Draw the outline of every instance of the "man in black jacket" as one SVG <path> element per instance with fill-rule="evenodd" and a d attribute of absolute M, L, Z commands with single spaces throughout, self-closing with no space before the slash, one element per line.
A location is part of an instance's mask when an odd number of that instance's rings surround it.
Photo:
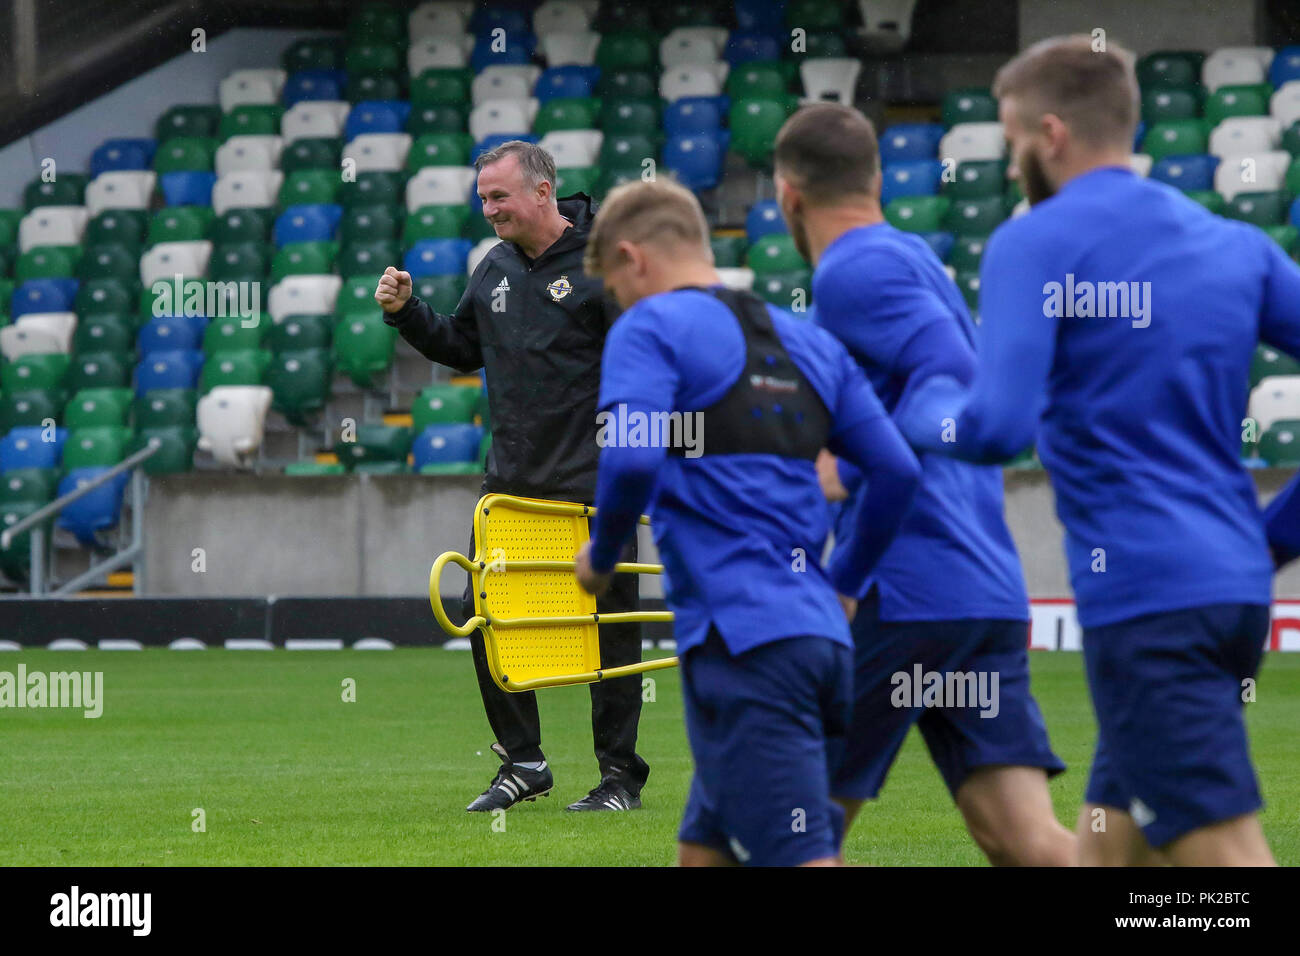
<path fill-rule="evenodd" d="M 410 275 L 389 266 L 374 293 L 388 323 L 425 357 L 466 373 L 485 369 L 493 438 L 482 490 L 544 499 L 592 502 L 597 473 L 596 408 L 603 341 L 615 307 L 607 304 L 600 281 L 588 278 L 580 268 L 595 205 L 583 194 L 556 201 L 553 158 L 538 146 L 513 140 L 481 156 L 475 164 L 484 213 L 501 241 L 479 262 L 453 315 L 438 314 L 413 295 Z M 540 728 L 535 693 L 505 693 L 491 680 L 481 633 L 472 638 L 473 656 L 487 717 L 498 741 L 491 746 L 504 763 L 488 788 L 466 808 L 471 811 L 492 811 L 549 793 L 554 781 L 540 746 Z M 635 676 L 590 684 L 594 744 L 602 780 L 588 795 L 568 810 L 635 810 L 650 768 L 635 750 L 641 699 L 641 683 Z M 640 661 L 641 636 L 639 624 L 601 626 L 601 663 L 614 666 Z M 600 612 L 634 610 L 638 604 L 636 576 L 621 575 L 615 591 L 597 605 Z"/>

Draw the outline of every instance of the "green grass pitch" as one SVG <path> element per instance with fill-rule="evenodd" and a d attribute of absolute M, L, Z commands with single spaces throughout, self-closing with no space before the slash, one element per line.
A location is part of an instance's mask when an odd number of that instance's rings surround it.
<path fill-rule="evenodd" d="M 177 652 L 154 648 L 140 653 L 31 651 L 0 655 L 0 671 L 98 670 L 104 673 L 104 714 L 87 720 L 80 711 L 0 709 L 0 865 L 668 865 L 675 860 L 675 834 L 691 771 L 676 670 L 655 672 L 654 701 L 643 704 L 640 749 L 653 767 L 642 812 L 568 815 L 562 808 L 597 783 L 586 687 L 540 692 L 544 745 L 557 781 L 552 796 L 513 809 L 500 820 L 463 811 L 466 803 L 485 787 L 498 765 L 478 699 L 469 654 L 430 648 L 377 652 Z M 881 865 L 982 865 L 983 859 L 970 841 L 916 732 L 912 732 L 878 802 L 867 807 L 845 845 L 849 862 Z M 1255 757 L 1267 803 L 1263 823 L 1279 863 L 1300 864 L 1300 654 L 1268 654 L 1249 716 Z M 1095 732 L 1078 653 L 1032 653 L 1033 685 L 1058 752 L 1071 767 L 1051 784 L 1058 816 L 1071 827 L 1083 792 Z M 356 702 L 342 701 L 346 678 L 355 680 Z M 206 832 L 193 832 L 195 808 L 205 811 Z"/>

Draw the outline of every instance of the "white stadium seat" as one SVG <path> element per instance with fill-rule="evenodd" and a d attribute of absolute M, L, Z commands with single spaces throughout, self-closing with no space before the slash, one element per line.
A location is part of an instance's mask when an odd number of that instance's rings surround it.
<path fill-rule="evenodd" d="M 1250 393 L 1248 415 L 1257 422 L 1259 434 L 1264 433 L 1275 421 L 1300 418 L 1300 376 L 1268 376 L 1262 379 Z"/>
<path fill-rule="evenodd" d="M 755 280 L 755 273 L 751 269 L 743 267 L 730 267 L 728 268 L 720 268 L 716 270 L 724 285 L 728 288 L 747 291 L 751 291 Z"/>
<path fill-rule="evenodd" d="M 281 121 L 281 133 L 286 143 L 305 138 L 333 138 L 341 136 L 351 105 L 344 101 L 315 100 L 297 102 L 286 111 Z"/>
<path fill-rule="evenodd" d="M 537 99 L 530 98 L 523 100 L 502 99 L 486 101 L 474 107 L 470 114 L 468 123 L 471 136 L 475 141 L 479 141 L 490 135 L 501 134 L 526 134 L 530 131 L 539 106 Z"/>
<path fill-rule="evenodd" d="M 467 274 L 472 276 L 480 263 L 490 250 L 498 244 L 501 240 L 493 236 L 482 239 L 471 249 L 467 259 Z"/>
<path fill-rule="evenodd" d="M 227 113 L 241 105 L 273 105 L 278 103 L 286 80 L 286 71 L 278 69 L 245 69 L 232 72 L 219 83 L 219 101 L 223 112 Z"/>
<path fill-rule="evenodd" d="M 728 65 L 724 60 L 704 64 L 699 63 L 683 65 L 672 69 L 665 69 L 660 78 L 660 96 L 670 102 L 684 97 L 720 95 L 727 75 Z"/>
<path fill-rule="evenodd" d="M 0 352 L 11 361 L 23 355 L 38 354 L 69 353 L 77 321 L 76 313 L 70 312 L 53 313 L 29 313 L 18 318 L 14 324 L 0 328 Z"/>
<path fill-rule="evenodd" d="M 543 56 L 549 66 L 577 65 L 586 66 L 594 64 L 596 52 L 601 38 L 600 34 L 590 31 L 570 33 L 551 33 L 540 37 L 540 45 Z"/>
<path fill-rule="evenodd" d="M 862 64 L 858 58 L 840 58 L 825 57 L 804 59 L 800 62 L 800 73 L 805 92 L 804 103 L 833 101 L 852 106 L 855 100 L 855 91 Z"/>
<path fill-rule="evenodd" d="M 218 177 L 231 172 L 250 170 L 269 170 L 278 168 L 283 146 L 282 137 L 273 135 L 236 135 L 229 138 L 218 148 L 215 158 L 215 171 Z"/>
<path fill-rule="evenodd" d="M 424 167 L 408 180 L 406 190 L 406 205 L 409 213 L 427 205 L 463 205 L 468 202 L 470 193 L 476 182 L 477 174 L 473 167 L 448 167 Z"/>
<path fill-rule="evenodd" d="M 1214 189 L 1228 201 L 1239 193 L 1265 192 L 1279 190 L 1283 188 L 1286 173 L 1291 161 L 1290 154 L 1282 149 L 1250 155 L 1230 155 L 1222 157 L 1215 172 Z"/>
<path fill-rule="evenodd" d="M 1206 59 L 1202 68 L 1202 82 L 1209 94 L 1223 86 L 1256 84 L 1266 82 L 1268 69 L 1272 58 L 1272 49 L 1265 47 L 1228 47 L 1215 50 Z"/>
<path fill-rule="evenodd" d="M 859 8 L 864 26 L 862 35 L 872 53 L 892 53 L 901 50 L 910 38 L 913 13 L 917 0 L 859 0 Z"/>
<path fill-rule="evenodd" d="M 19 225 L 19 249 L 23 254 L 35 246 L 56 245 L 81 245 L 89 215 L 85 206 L 38 206 L 24 216 Z"/>
<path fill-rule="evenodd" d="M 697 26 L 693 27 L 677 27 L 664 37 L 659 46 L 661 66 L 665 70 L 684 65 L 713 63 L 719 59 L 728 36 L 728 31 L 721 27 Z"/>
<path fill-rule="evenodd" d="M 598 130 L 566 130 L 547 133 L 540 141 L 540 146 L 550 154 L 558 168 L 590 167 L 596 165 L 603 140 L 603 133 Z"/>
<path fill-rule="evenodd" d="M 343 278 L 336 275 L 291 275 L 282 279 L 269 290 L 266 309 L 276 323 L 288 315 L 317 315 L 334 313 Z"/>
<path fill-rule="evenodd" d="M 265 419 L 272 400 L 272 390 L 265 386 L 216 386 L 201 399 L 197 406 L 197 423 L 200 434 L 198 446 L 201 450 L 211 453 L 218 462 L 236 467 L 245 465 L 261 446 L 263 439 Z"/>
<path fill-rule="evenodd" d="M 188 278 L 202 278 L 207 276 L 209 263 L 212 255 L 213 243 L 207 240 L 158 243 L 142 254 L 139 265 L 141 283 L 147 287 L 157 280 L 169 280 L 178 274 Z"/>
<path fill-rule="evenodd" d="M 350 159 L 354 161 L 356 172 L 375 171 L 399 171 L 404 169 L 412 143 L 412 136 L 406 133 L 368 133 L 359 135 L 345 146 L 342 155 L 344 161 Z"/>
<path fill-rule="evenodd" d="M 219 217 L 231 208 L 261 208 L 272 207 L 277 204 L 279 191 L 285 175 L 279 170 L 244 170 L 229 173 L 219 177 L 212 191 L 212 202 L 214 213 Z"/>
<path fill-rule="evenodd" d="M 427 2 L 419 5 L 408 17 L 408 35 L 412 44 L 424 39 L 448 35 L 465 33 L 468 17 L 467 13 L 456 5 L 437 2 Z"/>
<path fill-rule="evenodd" d="M 1283 128 L 1287 128 L 1300 119 L 1300 80 L 1292 80 L 1277 88 L 1270 98 L 1270 114 L 1277 119 Z"/>
<path fill-rule="evenodd" d="M 1209 154 L 1221 157 L 1231 155 L 1247 155 L 1272 151 L 1280 145 L 1282 129 L 1278 120 L 1270 116 L 1246 116 L 1225 118 L 1211 132 L 1209 140 Z"/>
<path fill-rule="evenodd" d="M 471 100 L 473 105 L 477 106 L 492 100 L 513 100 L 520 101 L 528 99 L 532 93 L 533 83 L 525 76 L 518 73 L 499 72 L 492 67 L 475 76 L 471 86 Z"/>
<path fill-rule="evenodd" d="M 105 209 L 149 209 L 156 181 L 156 174 L 151 171 L 105 171 L 88 184 L 85 193 L 85 202 L 89 216 L 93 217 Z"/>
<path fill-rule="evenodd" d="M 1142 153 L 1135 153 L 1130 155 L 1129 162 L 1131 169 L 1140 176 L 1145 177 L 1149 176 L 1153 163 L 1153 159 L 1150 155 Z"/>
<path fill-rule="evenodd" d="M 474 45 L 474 37 L 467 33 L 428 37 L 418 40 L 413 37 L 407 53 L 408 69 L 412 77 L 416 77 L 425 70 L 445 68 L 462 68 L 468 65 L 469 57 Z"/>
<path fill-rule="evenodd" d="M 590 29 L 591 15 L 584 6 L 571 0 L 547 0 L 538 7 L 533 16 L 533 31 L 539 38 L 550 34 L 579 33 Z"/>
<path fill-rule="evenodd" d="M 944 159 L 954 159 L 957 163 L 974 160 L 996 160 L 1004 158 L 1006 146 L 1002 126 L 999 122 L 957 123 L 942 137 L 939 146 L 939 156 Z"/>

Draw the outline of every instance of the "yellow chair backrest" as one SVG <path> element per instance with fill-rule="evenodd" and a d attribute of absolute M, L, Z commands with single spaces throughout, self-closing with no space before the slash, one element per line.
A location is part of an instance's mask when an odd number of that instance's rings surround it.
<path fill-rule="evenodd" d="M 581 588 L 574 574 L 574 555 L 589 538 L 588 520 L 596 509 L 582 504 L 490 494 L 480 498 L 473 517 L 476 554 L 469 559 L 455 551 L 441 554 L 431 568 L 429 590 L 434 615 L 447 634 L 463 637 L 481 629 L 492 679 L 504 690 L 514 692 L 593 682 L 677 665 L 676 657 L 608 668 L 600 664 L 599 623 L 671 621 L 671 611 L 597 614 L 596 599 Z M 475 614 L 462 626 L 451 623 L 441 602 L 440 577 L 448 562 L 458 564 L 470 574 Z M 621 563 L 615 566 L 616 573 L 663 573 L 660 564 Z"/>

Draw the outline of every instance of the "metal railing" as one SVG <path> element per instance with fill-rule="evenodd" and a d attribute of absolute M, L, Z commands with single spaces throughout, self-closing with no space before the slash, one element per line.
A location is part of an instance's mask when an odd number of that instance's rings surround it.
<path fill-rule="evenodd" d="M 59 596 L 73 594 L 126 564 L 133 564 L 134 592 L 139 595 L 143 586 L 143 512 L 145 492 L 145 477 L 142 471 L 134 470 L 131 483 L 131 545 L 96 564 L 92 561 L 90 568 L 51 591 L 47 591 L 47 564 L 49 560 L 44 523 L 68 506 L 117 476 L 133 469 L 159 451 L 162 443 L 155 437 L 149 444 L 106 471 L 20 520 L 0 533 L 0 549 L 7 550 L 14 538 L 30 528 L 30 568 L 29 593 L 33 595 L 53 594 Z"/>

